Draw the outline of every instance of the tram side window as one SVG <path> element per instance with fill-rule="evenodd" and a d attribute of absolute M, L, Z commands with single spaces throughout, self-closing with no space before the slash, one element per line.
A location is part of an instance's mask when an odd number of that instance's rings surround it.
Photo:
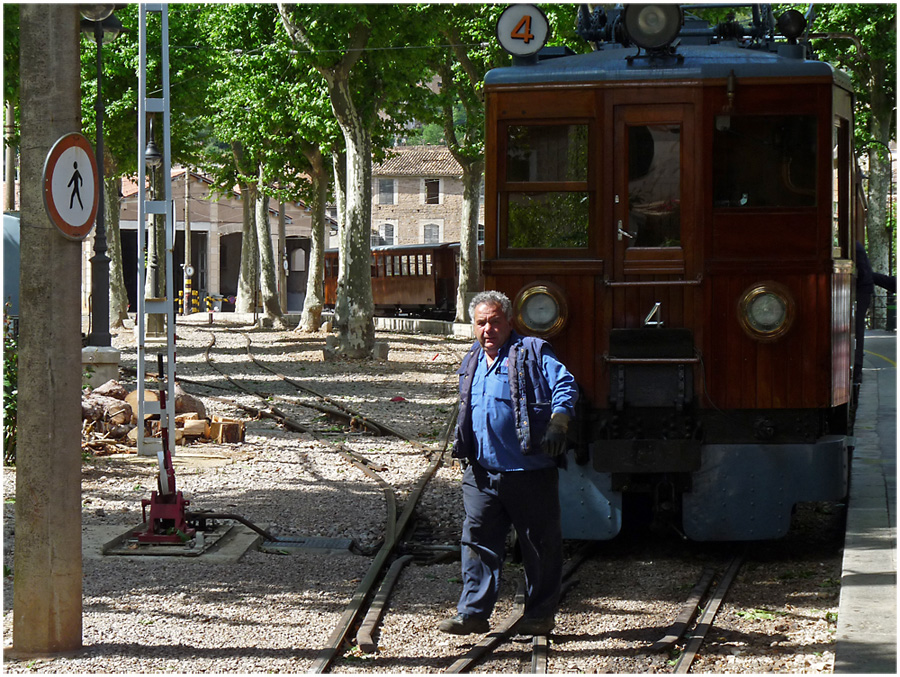
<path fill-rule="evenodd" d="M 587 188 L 589 148 L 587 124 L 558 124 L 554 125 L 510 125 L 507 130 L 506 149 L 506 200 L 507 246 L 511 248 L 586 248 L 588 244 L 590 197 Z"/>
<path fill-rule="evenodd" d="M 425 254 L 426 275 L 432 275 L 432 254 Z"/>
<path fill-rule="evenodd" d="M 813 116 L 785 115 L 757 116 L 716 116 L 713 145 L 713 192 L 714 208 L 771 207 L 814 207 L 816 199 L 817 119 Z"/>
<path fill-rule="evenodd" d="M 832 146 L 833 150 L 832 167 L 832 249 L 834 258 L 850 258 L 851 244 L 850 228 L 851 190 L 850 170 L 851 166 L 851 142 L 849 121 L 841 118 L 835 118 L 833 127 Z"/>

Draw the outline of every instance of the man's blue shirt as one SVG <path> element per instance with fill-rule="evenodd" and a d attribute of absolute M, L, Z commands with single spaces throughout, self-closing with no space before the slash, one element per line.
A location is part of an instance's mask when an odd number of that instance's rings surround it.
<path fill-rule="evenodd" d="M 477 461 L 484 468 L 495 471 L 532 470 L 555 467 L 555 461 L 543 453 L 526 455 L 522 454 L 516 430 L 514 410 L 510 392 L 508 377 L 510 341 L 500 349 L 492 365 L 488 366 L 486 353 L 480 352 L 472 383 L 471 406 L 472 427 L 477 447 Z M 573 403 L 577 396 L 577 388 L 573 377 L 559 361 L 545 352 L 541 356 L 543 373 L 552 392 L 552 413 L 561 412 L 573 416 Z"/>

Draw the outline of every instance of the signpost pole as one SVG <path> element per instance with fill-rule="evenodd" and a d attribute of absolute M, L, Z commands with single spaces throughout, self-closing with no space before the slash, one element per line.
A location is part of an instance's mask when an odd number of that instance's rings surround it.
<path fill-rule="evenodd" d="M 65 236 L 46 213 L 42 178 L 49 151 L 62 136 L 81 130 L 79 7 L 74 4 L 20 4 L 21 159 L 21 273 L 18 398 L 13 611 L 13 647 L 3 654 L 20 657 L 67 653 L 82 647 L 81 432 L 81 242 L 77 237 Z M 80 197 L 86 212 L 89 198 L 69 161 L 66 180 L 74 180 L 62 210 L 67 213 L 70 199 L 74 210 Z M 86 181 L 91 169 L 78 165 L 79 179 Z"/>

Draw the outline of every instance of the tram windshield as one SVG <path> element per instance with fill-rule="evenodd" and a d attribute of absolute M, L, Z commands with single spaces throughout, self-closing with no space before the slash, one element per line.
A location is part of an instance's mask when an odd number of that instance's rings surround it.
<path fill-rule="evenodd" d="M 718 116 L 715 121 L 713 148 L 713 205 L 718 208 L 776 207 L 813 207 L 816 203 L 816 169 L 817 121 L 814 116 Z"/>
<path fill-rule="evenodd" d="M 510 125 L 507 130 L 506 146 L 507 222 L 507 243 L 510 248 L 585 248 L 588 244 L 590 201 L 587 183 L 588 175 L 588 126 L 584 124 L 557 124 L 553 125 Z"/>

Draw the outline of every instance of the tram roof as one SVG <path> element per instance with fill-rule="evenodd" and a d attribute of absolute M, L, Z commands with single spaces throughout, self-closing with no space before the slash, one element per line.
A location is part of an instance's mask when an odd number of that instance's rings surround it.
<path fill-rule="evenodd" d="M 635 47 L 624 48 L 617 45 L 607 45 L 604 49 L 585 54 L 544 59 L 532 64 L 493 69 L 485 75 L 485 85 L 529 84 L 639 80 L 726 79 L 733 70 L 736 78 L 768 77 L 829 77 L 850 90 L 850 80 L 846 75 L 828 63 L 765 51 L 738 47 L 733 44 L 679 46 L 675 57 L 655 58 L 642 54 L 630 60 L 638 53 Z"/>

